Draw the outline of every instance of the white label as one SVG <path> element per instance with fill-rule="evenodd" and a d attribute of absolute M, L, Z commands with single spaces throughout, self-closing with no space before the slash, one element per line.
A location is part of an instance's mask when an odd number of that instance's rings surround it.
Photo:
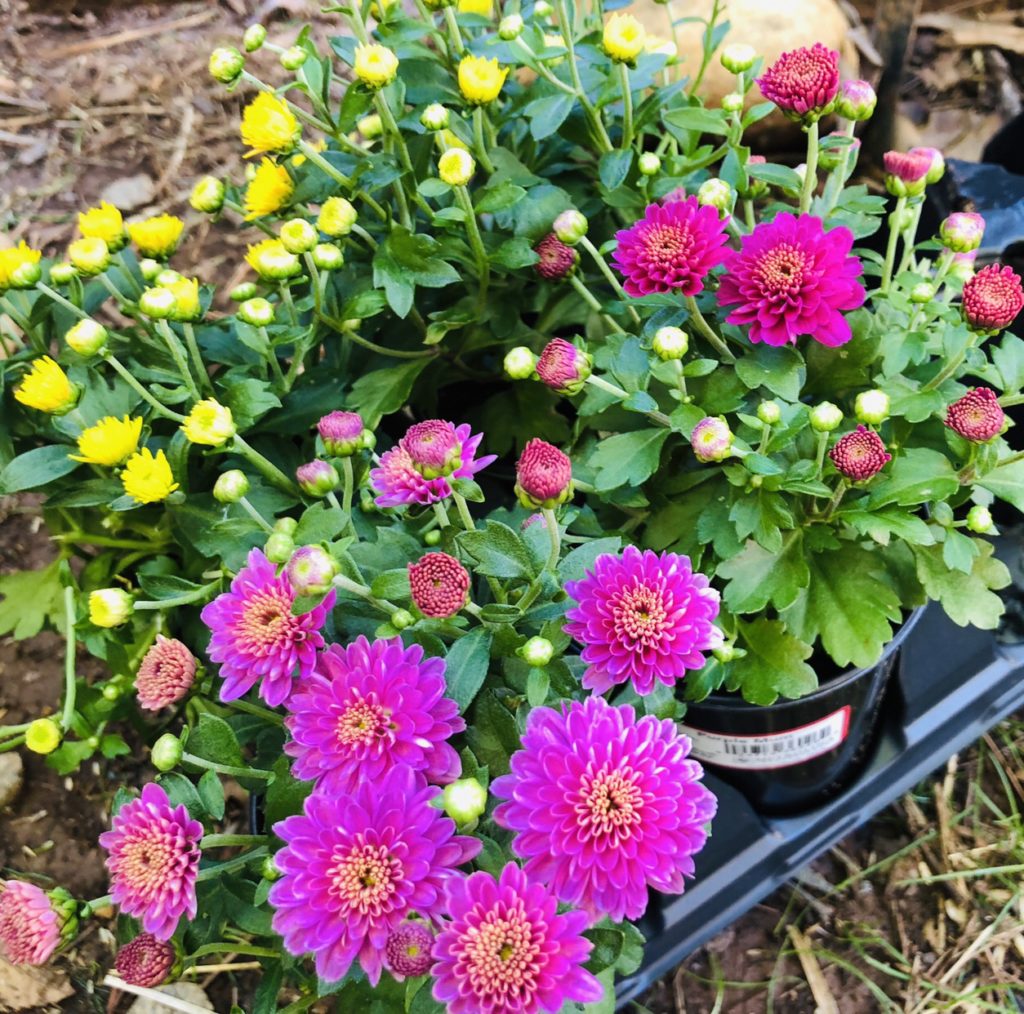
<path fill-rule="evenodd" d="M 747 736 L 731 735 L 699 729 L 683 724 L 680 730 L 692 740 L 691 755 L 698 760 L 723 767 L 748 770 L 766 770 L 786 767 L 801 763 L 827 753 L 841 744 L 847 736 L 851 708 L 847 705 L 830 715 L 798 728 L 772 734 Z"/>

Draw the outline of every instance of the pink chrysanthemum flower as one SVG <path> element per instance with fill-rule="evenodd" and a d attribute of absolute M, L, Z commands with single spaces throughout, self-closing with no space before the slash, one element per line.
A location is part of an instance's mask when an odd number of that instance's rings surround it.
<path fill-rule="evenodd" d="M 466 727 L 455 702 L 445 696 L 445 660 L 437 657 L 426 658 L 419 644 L 404 648 L 399 638 L 369 642 L 362 636 L 346 647 L 332 645 L 320 656 L 316 671 L 302 682 L 287 704 L 290 714 L 285 723 L 292 737 L 284 751 L 295 760 L 292 774 L 301 779 L 314 781 L 330 794 L 352 793 L 361 781 L 376 782 L 397 764 L 405 764 L 435 784 L 453 781 L 460 772 L 459 756 L 446 740 Z"/>
<path fill-rule="evenodd" d="M 415 562 L 407 564 L 412 600 L 425 616 L 436 618 L 447 618 L 453 616 L 466 605 L 470 582 L 470 576 L 467 570 L 457 559 L 443 552 L 432 552 L 425 555 Z"/>
<path fill-rule="evenodd" d="M 427 478 L 417 466 L 417 460 L 403 438 L 398 445 L 381 455 L 379 465 L 370 472 L 371 483 L 378 494 L 374 502 L 379 506 L 392 507 L 414 504 L 428 505 L 445 499 L 451 495 L 452 488 L 449 480 L 472 477 L 496 459 L 497 455 L 486 455 L 476 460 L 475 456 L 483 434 L 472 435 L 468 423 L 454 428 L 455 444 L 452 458 L 460 463 L 448 474 Z M 424 453 L 420 442 L 412 448 L 418 453 Z"/>
<path fill-rule="evenodd" d="M 575 249 L 565 244 L 553 232 L 544 236 L 533 248 L 539 259 L 534 265 L 534 269 L 539 276 L 546 279 L 555 281 L 563 279 L 572 273 L 578 262 L 580 256 Z"/>
<path fill-rule="evenodd" d="M 640 297 L 653 293 L 680 292 L 685 296 L 694 296 L 704 289 L 704 278 L 723 261 L 723 249 L 727 241 L 725 224 L 714 207 L 700 205 L 696 196 L 661 204 L 649 204 L 645 216 L 628 229 L 616 232 L 617 247 L 612 260 L 624 278 L 624 289 L 629 296 Z"/>
<path fill-rule="evenodd" d="M 141 933 L 118 950 L 115 960 L 115 968 L 123 980 L 129 984 L 150 988 L 158 986 L 165 982 L 177 959 L 175 948 L 172 943 L 159 940 L 150 933 Z"/>
<path fill-rule="evenodd" d="M 542 383 L 561 394 L 574 395 L 580 391 L 591 374 L 592 368 L 592 361 L 589 355 L 564 339 L 554 338 L 546 345 L 536 363 L 536 371 Z"/>
<path fill-rule="evenodd" d="M 988 388 L 981 387 L 969 389 L 968 393 L 948 406 L 944 424 L 962 437 L 973 442 L 986 442 L 993 439 L 1001 433 L 1005 424 L 1005 414 L 994 391 Z"/>
<path fill-rule="evenodd" d="M 559 448 L 538 438 L 533 438 L 525 445 L 516 466 L 516 482 L 515 491 L 521 504 L 529 508 L 552 508 L 567 501 L 572 495 L 573 488 L 571 460 Z"/>
<path fill-rule="evenodd" d="M 582 934 L 588 923 L 587 914 L 575 910 L 558 914 L 556 898 L 543 886 L 534 882 L 513 862 L 506 865 L 497 880 L 486 871 L 450 881 L 447 886 L 447 921 L 434 946 L 433 996 L 451 1014 L 529 1014 L 560 1011 L 567 1002 L 590 1003 L 602 999 L 605 991 L 596 978 L 583 967 L 593 946 Z"/>
<path fill-rule="evenodd" d="M 135 684 L 139 705 L 148 710 L 156 711 L 173 704 L 185 697 L 193 685 L 197 667 L 197 661 L 186 646 L 180 641 L 158 634 L 155 643 L 146 653 L 136 675 Z"/>
<path fill-rule="evenodd" d="M 42 965 L 48 961 L 61 942 L 62 920 L 45 891 L 33 884 L 16 880 L 0 880 L 0 954 L 13 965 Z"/>
<path fill-rule="evenodd" d="M 803 47 L 783 53 L 756 81 L 764 97 L 775 104 L 789 117 L 800 120 L 816 120 L 831 109 L 839 90 L 839 53 L 817 42 L 811 48 Z"/>
<path fill-rule="evenodd" d="M 685 876 L 694 875 L 693 857 L 706 843 L 705 825 L 713 818 L 717 804 L 714 795 L 700 783 L 704 769 L 689 757 L 690 743 L 671 720 L 647 716 L 637 719 L 632 707 L 612 707 L 603 698 L 591 697 L 585 702 L 568 702 L 559 710 L 541 707 L 530 712 L 521 750 L 511 756 L 511 774 L 496 779 L 490 788 L 503 802 L 495 809 L 495 821 L 515 833 L 513 852 L 524 858 L 526 875 L 549 886 L 561 901 L 584 908 L 596 921 L 606 914 L 613 922 L 640 917 L 646 908 L 649 887 L 666 894 L 682 894 Z"/>
<path fill-rule="evenodd" d="M 270 890 L 269 901 L 274 908 L 273 927 L 283 938 L 286 949 L 293 955 L 313 953 L 318 976 L 332 982 L 341 979 L 357 959 L 373 986 L 380 980 L 388 937 L 412 913 L 434 920 L 443 908 L 443 887 L 459 866 L 473 858 L 480 849 L 480 841 L 455 835 L 455 823 L 430 804 L 440 790 L 422 785 L 422 777 L 403 764 L 390 770 L 381 779 L 361 778 L 352 793 L 341 796 L 316 791 L 305 801 L 303 814 L 289 817 L 274 825 L 274 832 L 287 843 L 274 859 L 283 876 Z"/>
<path fill-rule="evenodd" d="M 992 264 L 983 268 L 964 284 L 962 299 L 962 311 L 964 318 L 971 328 L 978 331 L 997 331 L 1010 326 L 1024 307 L 1024 293 L 1020 277 L 1009 267 Z"/>
<path fill-rule="evenodd" d="M 252 549 L 249 555 L 247 566 L 236 575 L 229 591 L 219 596 L 202 610 L 201 619 L 213 631 L 208 650 L 211 660 L 220 663 L 220 675 L 224 681 L 220 689 L 220 700 L 231 701 L 245 694 L 259 681 L 259 696 L 271 706 L 282 705 L 292 691 L 294 676 L 304 677 L 313 670 L 318 649 L 325 643 L 320 631 L 335 600 L 335 591 L 331 591 L 319 605 L 300 615 L 292 615 L 295 591 L 286 577 L 277 575 L 274 567 L 259 549 Z"/>
<path fill-rule="evenodd" d="M 427 974 L 433 961 L 431 954 L 435 938 L 429 927 L 422 922 L 408 921 L 398 926 L 389 936 L 385 948 L 385 965 L 399 982 L 408 977 L 416 977 Z"/>
<path fill-rule="evenodd" d="M 864 481 L 876 475 L 892 459 L 879 435 L 863 425 L 859 425 L 856 430 L 841 437 L 828 453 L 838 472 L 852 481 Z"/>
<path fill-rule="evenodd" d="M 331 456 L 339 457 L 350 456 L 357 450 L 361 442 L 364 428 L 363 420 L 358 413 L 336 410 L 322 417 L 317 424 L 318 432 L 323 442 L 326 453 Z"/>
<path fill-rule="evenodd" d="M 409 454 L 415 468 L 427 478 L 450 474 L 460 463 L 461 441 L 454 425 L 449 421 L 438 419 L 429 419 L 410 426 L 401 440 L 401 445 Z"/>
<path fill-rule="evenodd" d="M 199 843 L 203 835 L 202 823 L 190 818 L 185 805 L 172 808 L 165 791 L 158 785 L 151 783 L 144 786 L 141 797 L 124 805 L 113 819 L 111 830 L 99 836 L 99 844 L 109 853 L 106 865 L 111 877 L 111 897 L 124 913 L 140 920 L 144 929 L 160 940 L 170 940 L 182 915 L 194 919 L 197 911 L 195 884 L 201 852 Z"/>
<path fill-rule="evenodd" d="M 848 342 L 853 334 L 843 314 L 864 304 L 865 290 L 860 283 L 861 261 L 849 254 L 855 237 L 845 226 L 824 231 L 821 220 L 813 216 L 781 213 L 770 223 L 759 224 L 752 233 L 742 239 L 740 251 L 725 252 L 726 273 L 722 278 L 718 296 L 721 307 L 735 306 L 727 318 L 728 323 L 749 326 L 750 341 L 777 346 L 795 343 L 799 336 L 809 335 L 824 346 L 835 347 Z"/>
<path fill-rule="evenodd" d="M 652 693 L 657 681 L 671 687 L 689 671 L 702 668 L 707 661 L 702 653 L 722 645 L 724 636 L 714 623 L 719 611 L 720 598 L 704 575 L 692 572 L 689 557 L 667 552 L 660 554 L 627 546 L 621 555 L 601 554 L 581 581 L 567 582 L 564 590 L 578 603 L 566 612 L 565 632 L 584 645 L 581 657 L 588 665 L 582 685 L 599 695 L 614 686 L 631 680 L 638 695 Z"/>
<path fill-rule="evenodd" d="M 932 165 L 932 161 L 930 157 L 922 152 L 903 152 L 892 150 L 883 154 L 883 165 L 886 173 L 897 178 L 903 183 L 912 184 L 918 182 L 926 177 Z"/>

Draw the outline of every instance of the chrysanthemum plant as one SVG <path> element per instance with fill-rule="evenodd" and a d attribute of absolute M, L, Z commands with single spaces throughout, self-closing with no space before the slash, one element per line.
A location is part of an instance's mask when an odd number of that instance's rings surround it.
<path fill-rule="evenodd" d="M 4 577 L 0 624 L 26 637 L 49 621 L 68 636 L 66 697 L 52 715 L 0 731 L 0 751 L 25 744 L 67 773 L 98 750 L 110 758 L 146 742 L 158 773 L 141 791 L 119 790 L 105 835 L 112 894 L 84 903 L 25 881 L 0 882 L 0 947 L 14 961 L 43 962 L 89 917 L 116 905 L 125 988 L 154 986 L 217 953 L 263 964 L 253 1011 L 300 1011 L 335 993 L 343 1008 L 470 1012 L 613 1010 L 615 976 L 636 968 L 648 891 L 681 892 L 716 808 L 676 723 L 689 701 L 723 688 L 759 705 L 808 692 L 833 668 L 872 665 L 912 608 L 936 598 L 958 624 L 996 625 L 1006 570 L 992 555 L 992 497 L 1024 502 L 1024 461 L 1006 445 L 1004 407 L 1022 402 L 1024 342 L 1001 332 L 1022 309 L 1021 281 L 1007 268 L 972 269 L 984 222 L 968 212 L 950 217 L 937 238 L 917 235 L 924 190 L 943 173 L 942 155 L 929 148 L 886 156 L 887 200 L 854 183 L 856 123 L 870 117 L 875 97 L 865 82 L 839 80 L 837 54 L 817 45 L 764 68 L 748 47 L 726 47 L 720 58 L 737 82 L 718 108 L 701 102 L 699 83 L 728 26 L 710 21 L 701 64 L 679 66 L 672 44 L 649 38 L 630 16 L 543 2 L 496 22 L 488 7 L 419 3 L 417 17 L 380 2 L 335 8 L 343 29 L 324 56 L 305 33 L 285 51 L 251 27 L 243 48 L 275 50 L 283 70 L 260 81 L 234 47 L 212 53 L 213 76 L 255 94 L 240 121 L 251 170 L 244 181 L 199 180 L 191 206 L 258 235 L 246 258 L 255 276 L 227 295 L 174 259 L 184 224 L 170 215 L 127 224 L 108 204 L 83 213 L 66 262 L 49 262 L 23 243 L 0 251 L 4 343 L 3 491 L 39 489 L 59 558 L 47 571 Z M 807 164 L 796 170 L 752 154 L 743 134 L 777 107 L 806 131 Z M 109 676 L 93 683 L 76 677 L 76 645 L 107 662 Z M 225 778 L 253 795 L 252 827 L 225 803 Z M 755 78 L 768 102 L 748 101 Z"/>

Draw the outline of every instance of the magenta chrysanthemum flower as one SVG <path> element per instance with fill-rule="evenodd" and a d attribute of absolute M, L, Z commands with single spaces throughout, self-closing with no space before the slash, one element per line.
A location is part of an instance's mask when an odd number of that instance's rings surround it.
<path fill-rule="evenodd" d="M 817 42 L 811 48 L 803 47 L 783 53 L 756 81 L 764 97 L 775 104 L 790 117 L 796 119 L 817 119 L 830 110 L 839 90 L 839 53 Z"/>
<path fill-rule="evenodd" d="M 945 419 L 945 425 L 964 438 L 974 442 L 986 442 L 993 439 L 1001 433 L 1005 424 L 1005 414 L 994 391 L 988 388 L 981 387 L 969 389 L 968 393 L 948 406 Z"/>
<path fill-rule="evenodd" d="M 721 263 L 727 238 L 725 224 L 714 207 L 701 205 L 695 196 L 661 205 L 649 204 L 645 216 L 628 229 L 616 232 L 618 244 L 612 259 L 624 278 L 624 289 L 629 296 L 639 297 L 653 293 L 680 292 L 685 296 L 694 296 L 703 290 L 706 275 Z"/>
<path fill-rule="evenodd" d="M 667 552 L 660 555 L 628 545 L 621 555 L 601 554 L 582 580 L 565 584 L 565 590 L 578 604 L 566 612 L 565 632 L 585 645 L 580 657 L 588 664 L 582 685 L 598 694 L 630 680 L 639 695 L 652 693 L 656 680 L 671 687 L 689 671 L 702 668 L 707 663 L 703 653 L 723 644 L 722 632 L 713 624 L 719 612 L 719 596 L 704 575 L 692 572 L 689 557 Z"/>
<path fill-rule="evenodd" d="M 685 876 L 694 875 L 693 857 L 706 843 L 705 825 L 713 818 L 717 804 L 714 795 L 701 784 L 702 765 L 688 758 L 690 743 L 671 720 L 647 716 L 637 719 L 631 706 L 611 707 L 603 698 L 591 697 L 585 702 L 564 703 L 561 710 L 541 707 L 530 712 L 521 750 L 511 756 L 511 773 L 492 782 L 492 792 L 504 800 L 493 813 L 498 824 L 516 833 L 512 850 L 525 859 L 526 875 L 550 886 L 561 901 L 584 908 L 596 920 L 605 914 L 615 921 L 642 916 L 647 904 L 649 887 L 667 894 L 682 894 Z"/>
<path fill-rule="evenodd" d="M 13 965 L 42 965 L 48 961 L 61 942 L 62 919 L 55 910 L 47 893 L 36 885 L 16 880 L 0 880 L 0 954 Z"/>
<path fill-rule="evenodd" d="M 1019 276 L 1008 266 L 1001 267 L 996 263 L 983 268 L 964 284 L 962 299 L 962 311 L 964 318 L 971 328 L 980 331 L 997 331 L 1009 326 L 1024 307 L 1024 290 Z"/>
<path fill-rule="evenodd" d="M 813 216 L 781 213 L 770 223 L 759 224 L 752 233 L 742 239 L 740 252 L 725 251 L 726 274 L 722 277 L 718 296 L 721 307 L 735 306 L 726 319 L 731 324 L 748 325 L 750 341 L 777 346 L 795 343 L 799 336 L 809 335 L 824 346 L 835 347 L 848 342 L 853 334 L 842 314 L 863 305 L 866 292 L 858 280 L 861 274 L 861 261 L 849 254 L 855 237 L 845 226 L 825 232 L 821 220 Z"/>
<path fill-rule="evenodd" d="M 525 445 L 516 466 L 516 482 L 515 491 L 521 504 L 529 508 L 551 508 L 568 500 L 572 495 L 573 486 L 571 462 L 567 455 L 558 448 L 538 438 L 533 438 Z"/>
<path fill-rule="evenodd" d="M 109 852 L 106 865 L 111 877 L 111 897 L 124 913 L 140 920 L 144 929 L 160 940 L 170 940 L 183 914 L 193 920 L 197 911 L 195 885 L 201 853 L 199 843 L 203 835 L 202 823 L 190 818 L 184 803 L 173 809 L 166 793 L 160 786 L 151 783 L 144 786 L 140 798 L 125 804 L 113 819 L 111 830 L 100 835 L 99 844 Z"/>
<path fill-rule="evenodd" d="M 422 922 L 407 921 L 401 924 L 388 937 L 385 947 L 385 964 L 394 977 L 400 982 L 407 977 L 416 977 L 427 974 L 433 961 L 431 954 L 435 938 L 430 929 Z"/>
<path fill-rule="evenodd" d="M 136 675 L 135 682 L 138 702 L 142 708 L 155 711 L 171 705 L 184 698 L 192 687 L 196 675 L 197 661 L 189 650 L 181 641 L 158 634 L 155 643 L 146 653 Z"/>
<path fill-rule="evenodd" d="M 428 479 L 449 474 L 460 464 L 461 442 L 455 426 L 449 421 L 438 419 L 429 419 L 410 426 L 401 441 L 401 445 L 409 454 L 415 468 Z"/>
<path fill-rule="evenodd" d="M 118 950 L 115 960 L 115 968 L 123 980 L 129 984 L 150 988 L 158 986 L 164 983 L 176 961 L 175 947 L 169 942 L 159 940 L 150 933 L 141 933 Z"/>
<path fill-rule="evenodd" d="M 426 617 L 445 618 L 453 616 L 466 605 L 470 582 L 470 576 L 467 570 L 457 559 L 443 552 L 427 553 L 417 561 L 408 564 L 408 571 L 412 601 Z"/>
<path fill-rule="evenodd" d="M 577 265 L 579 258 L 577 251 L 563 242 L 553 232 L 544 236 L 533 248 L 539 259 L 534 265 L 534 269 L 539 276 L 546 279 L 555 281 L 563 279 L 569 275 Z"/>
<path fill-rule="evenodd" d="M 378 494 L 374 502 L 380 507 L 393 507 L 414 504 L 428 505 L 445 499 L 451 495 L 452 488 L 449 480 L 472 477 L 496 459 L 497 455 L 486 455 L 476 460 L 475 456 L 483 434 L 472 435 L 468 423 L 454 427 L 455 445 L 452 449 L 452 461 L 459 462 L 449 474 L 428 477 L 423 474 L 414 453 L 424 454 L 421 439 L 410 450 L 404 437 L 398 445 L 381 455 L 379 465 L 370 472 L 371 483 Z"/>
<path fill-rule="evenodd" d="M 536 371 L 542 383 L 561 394 L 574 395 L 580 391 L 591 374 L 592 368 L 592 361 L 589 355 L 564 339 L 554 338 L 546 345 L 536 363 Z"/>
<path fill-rule="evenodd" d="M 357 450 L 361 442 L 364 428 L 363 420 L 358 413 L 336 410 L 322 417 L 317 424 L 317 428 L 324 445 L 325 451 L 328 455 L 338 457 L 350 456 Z"/>
<path fill-rule="evenodd" d="M 245 694 L 259 681 L 259 695 L 270 706 L 279 706 L 292 692 L 294 676 L 304 677 L 313 670 L 318 649 L 325 643 L 320 631 L 335 600 L 335 591 L 331 591 L 319 605 L 300 615 L 291 614 L 296 593 L 286 577 L 277 575 L 274 567 L 259 549 L 252 549 L 246 567 L 235 576 L 230 591 L 219 596 L 202 610 L 201 619 L 213 631 L 208 650 L 211 660 L 220 663 L 220 675 L 224 681 L 220 689 L 220 700 L 231 701 Z"/>
<path fill-rule="evenodd" d="M 885 450 L 885 445 L 877 433 L 860 424 L 856 430 L 841 437 L 828 453 L 838 472 L 853 481 L 864 481 L 876 475 L 891 459 L 891 455 Z"/>
<path fill-rule="evenodd" d="M 587 914 L 575 910 L 558 914 L 556 898 L 542 885 L 532 882 L 516 864 L 508 863 L 497 880 L 485 871 L 450 881 L 447 886 L 447 913 L 450 919 L 436 940 L 433 996 L 451 1014 L 533 1014 L 560 1011 L 569 1000 L 585 1004 L 603 999 L 604 991 L 597 979 L 583 967 L 593 946 L 582 934 L 588 923 Z"/>
<path fill-rule="evenodd" d="M 286 725 L 292 738 L 283 748 L 295 761 L 291 771 L 299 779 L 314 780 L 329 794 L 351 793 L 361 781 L 375 782 L 397 764 L 405 764 L 436 784 L 454 780 L 460 772 L 459 756 L 446 740 L 466 727 L 455 702 L 445 696 L 445 660 L 437 657 L 426 658 L 419 644 L 405 648 L 399 638 L 369 642 L 362 636 L 346 647 L 332 645 L 320 656 L 315 673 L 303 680 L 289 701 Z"/>
<path fill-rule="evenodd" d="M 341 979 L 357 959 L 372 985 L 379 981 L 388 937 L 412 913 L 434 920 L 443 908 L 443 889 L 457 867 L 473 858 L 480 849 L 480 841 L 455 835 L 455 823 L 430 804 L 439 789 L 423 786 L 422 777 L 403 764 L 390 770 L 381 779 L 361 778 L 352 794 L 337 796 L 316 790 L 305 802 L 303 814 L 289 817 L 273 826 L 275 833 L 287 843 L 275 856 L 275 864 L 284 876 L 270 889 L 269 900 L 274 909 L 273 927 L 284 939 L 285 948 L 294 956 L 312 952 L 319 977 L 332 982 Z"/>

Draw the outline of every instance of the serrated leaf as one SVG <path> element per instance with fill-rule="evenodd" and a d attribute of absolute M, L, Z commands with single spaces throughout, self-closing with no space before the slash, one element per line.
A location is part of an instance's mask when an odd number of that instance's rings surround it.
<path fill-rule="evenodd" d="M 723 600 L 732 613 L 750 613 L 762 611 L 770 602 L 776 609 L 783 609 L 792 604 L 809 581 L 809 570 L 804 556 L 803 539 L 799 529 L 787 533 L 780 553 L 769 552 L 752 539 L 748 541 L 739 555 L 722 563 L 717 570 L 717 577 L 728 581 L 723 593 Z"/>
<path fill-rule="evenodd" d="M 476 696 L 486 678 L 489 666 L 492 634 L 484 628 L 477 628 L 455 642 L 449 650 L 446 659 L 446 668 L 445 677 L 447 688 L 447 696 L 456 701 L 460 713 L 464 713 Z"/>
<path fill-rule="evenodd" d="M 1024 459 L 1005 465 L 999 465 L 977 480 L 977 484 L 988 490 L 1001 499 L 1011 504 L 1020 511 L 1024 512 Z"/>
<path fill-rule="evenodd" d="M 506 579 L 519 578 L 532 578 L 534 574 L 533 564 L 528 550 L 519 535 L 506 525 L 493 520 L 487 520 L 483 530 L 466 531 L 457 535 L 457 542 L 477 563 L 476 571 L 483 575 Z"/>
<path fill-rule="evenodd" d="M 881 545 L 888 545 L 892 535 L 902 540 L 916 545 L 930 545 L 934 543 L 934 537 L 926 522 L 916 515 L 894 508 L 873 511 L 852 510 L 841 513 L 841 519 L 861 533 L 867 535 Z"/>
<path fill-rule="evenodd" d="M 59 574 L 60 561 L 56 560 L 48 566 L 38 571 L 22 571 L 0 576 L 0 637 L 11 633 L 17 641 L 32 637 L 40 632 L 47 620 L 60 629 L 64 628 L 63 590 Z"/>
<path fill-rule="evenodd" d="M 379 599 L 397 599 L 404 600 L 409 598 L 411 594 L 410 589 L 408 568 L 397 568 L 383 571 L 375 576 L 370 586 L 372 595 Z"/>
<path fill-rule="evenodd" d="M 239 745 L 234 731 L 226 721 L 216 716 L 205 712 L 199 715 L 198 723 L 192 728 L 187 745 L 187 752 L 204 759 L 229 766 L 242 767 L 244 763 Z"/>
<path fill-rule="evenodd" d="M 662 447 L 669 433 L 668 429 L 658 428 L 617 434 L 600 442 L 586 463 L 596 473 L 594 483 L 597 490 L 602 492 L 617 489 L 623 486 L 638 486 L 648 479 L 657 469 Z"/>
<path fill-rule="evenodd" d="M 746 655 L 730 663 L 728 671 L 728 686 L 732 689 L 739 689 L 747 702 L 759 705 L 771 705 L 778 697 L 797 698 L 816 689 L 817 677 L 806 661 L 812 654 L 812 647 L 789 632 L 781 621 L 760 618 L 750 623 L 738 621 L 737 626 Z"/>
<path fill-rule="evenodd" d="M 265 813 L 264 818 L 266 830 L 272 830 L 274 824 L 292 815 L 302 813 L 304 801 L 313 789 L 313 783 L 296 779 L 291 773 L 291 760 L 283 755 L 273 765 L 274 778 L 267 787 L 265 802 Z"/>
<path fill-rule="evenodd" d="M 940 452 L 929 448 L 916 447 L 907 450 L 892 461 L 880 481 L 871 488 L 870 494 L 864 506 L 870 510 L 893 504 L 900 506 L 912 506 L 932 501 L 942 500 L 956 493 L 960 486 L 959 480 L 948 458 Z"/>
<path fill-rule="evenodd" d="M 616 554 L 619 550 L 623 541 L 617 536 L 609 536 L 584 543 L 576 547 L 563 558 L 557 568 L 558 575 L 563 583 L 582 580 L 585 576 L 587 571 L 593 567 L 598 556 L 605 554 Z"/>
<path fill-rule="evenodd" d="M 993 592 L 1010 584 L 1010 573 L 1004 564 L 993 556 L 993 545 L 979 540 L 979 551 L 969 574 L 949 570 L 943 558 L 942 546 L 913 547 L 917 566 L 917 575 L 929 597 L 940 602 L 947 615 L 959 626 L 973 625 L 982 629 L 996 629 L 1004 610 L 1003 601 Z"/>
<path fill-rule="evenodd" d="M 196 787 L 199 796 L 207 813 L 215 820 L 219 820 L 223 818 L 225 810 L 225 800 L 223 788 L 219 778 L 214 771 L 206 771 L 199 780 Z"/>

